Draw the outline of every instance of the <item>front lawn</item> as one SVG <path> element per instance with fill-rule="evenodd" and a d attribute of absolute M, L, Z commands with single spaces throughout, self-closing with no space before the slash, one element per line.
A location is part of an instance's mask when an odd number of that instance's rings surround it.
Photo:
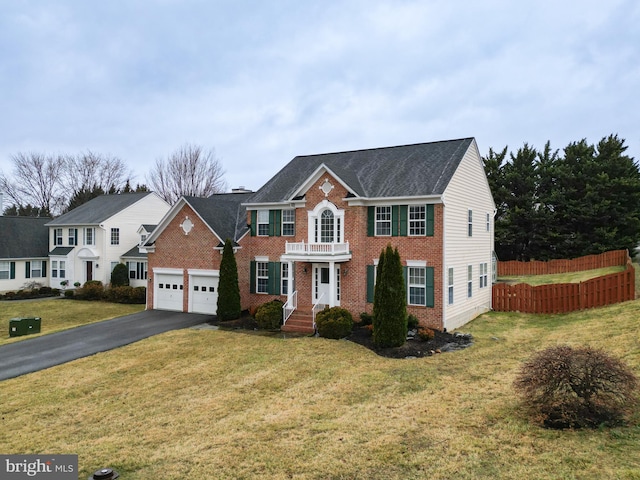
<path fill-rule="evenodd" d="M 93 302 L 58 298 L 49 300 L 15 301 L 8 301 L 0 303 L 0 345 L 35 337 L 39 334 L 15 337 L 9 337 L 9 319 L 23 317 L 41 317 L 41 335 L 55 332 L 82 325 L 138 312 L 144 310 L 144 305 L 119 304 L 103 302 Z"/>
<path fill-rule="evenodd" d="M 463 329 L 473 334 L 476 344 L 464 350 L 411 360 L 386 359 L 353 342 L 310 338 L 283 339 L 224 331 L 186 329 L 156 336 L 122 348 L 0 383 L 0 444 L 4 453 L 78 453 L 81 479 L 101 467 L 114 467 L 126 480 L 162 479 L 483 479 L 640 479 L 640 414 L 627 427 L 592 431 L 550 431 L 531 424 L 521 411 L 511 385 L 520 365 L 535 351 L 557 343 L 591 344 L 621 358 L 640 374 L 640 301 L 563 315 L 485 314 Z"/>

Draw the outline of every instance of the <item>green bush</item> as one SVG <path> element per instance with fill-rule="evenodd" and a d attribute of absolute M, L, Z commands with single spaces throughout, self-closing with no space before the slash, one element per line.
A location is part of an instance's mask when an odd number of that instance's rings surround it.
<path fill-rule="evenodd" d="M 278 299 L 265 303 L 258 307 L 255 314 L 255 319 L 260 329 L 274 330 L 280 328 L 283 318 L 283 302 Z"/>
<path fill-rule="evenodd" d="M 340 307 L 333 307 L 331 308 L 326 308 L 316 315 L 316 325 L 319 335 L 325 338 L 338 339 L 346 337 L 352 332 L 353 326 L 353 317 L 349 311 Z"/>
<path fill-rule="evenodd" d="M 68 298 L 74 297 L 74 290 L 65 290 L 64 295 L 67 299 Z"/>
<path fill-rule="evenodd" d="M 101 300 L 104 298 L 105 290 L 103 285 L 101 281 L 89 281 L 84 284 L 82 288 L 78 289 L 75 295 L 75 298 L 83 300 Z"/>
<path fill-rule="evenodd" d="M 565 345 L 556 345 L 539 352 L 523 365 L 514 383 L 514 387 L 523 399 L 523 403 L 533 418 L 547 427 L 556 429 L 610 426 L 621 425 L 637 404 L 638 380 L 630 368 L 620 360 L 589 346 L 575 348 Z"/>
<path fill-rule="evenodd" d="M 393 249 L 390 244 L 381 253 L 378 263 L 376 277 L 376 283 L 374 293 L 373 318 L 373 341 L 375 346 L 380 348 L 397 347 L 401 346 L 405 343 L 408 330 L 407 326 L 406 295 L 403 270 L 400 256 L 397 248 Z"/>
<path fill-rule="evenodd" d="M 411 314 L 407 316 L 407 325 L 408 329 L 412 330 L 418 328 L 419 324 L 419 320 L 418 319 L 415 315 Z"/>
<path fill-rule="evenodd" d="M 111 287 L 129 286 L 130 282 L 129 281 L 129 273 L 126 265 L 122 263 L 118 263 L 114 268 L 111 274 Z"/>
<path fill-rule="evenodd" d="M 360 326 L 364 326 L 371 325 L 373 321 L 373 315 L 366 312 L 362 312 L 360 315 L 360 320 L 359 324 Z"/>
<path fill-rule="evenodd" d="M 104 299 L 114 303 L 131 304 L 144 304 L 146 301 L 146 288 L 144 287 L 119 286 L 110 288 L 105 291 Z"/>

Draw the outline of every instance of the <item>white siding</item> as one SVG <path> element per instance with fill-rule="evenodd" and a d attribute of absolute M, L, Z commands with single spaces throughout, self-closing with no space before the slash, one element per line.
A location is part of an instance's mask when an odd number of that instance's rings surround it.
<path fill-rule="evenodd" d="M 44 286 L 49 286 L 49 282 L 48 278 L 50 267 L 50 263 L 48 258 L 40 258 L 36 259 L 0 259 L 0 261 L 7 262 L 14 262 L 15 266 L 15 279 L 0 279 L 0 292 L 15 291 L 21 290 L 26 283 L 36 282 Z M 26 262 L 46 261 L 47 277 L 26 278 Z M 53 288 L 59 288 L 59 286 L 53 286 Z"/>
<path fill-rule="evenodd" d="M 495 207 L 475 140 L 465 155 L 444 193 L 444 250 L 443 281 L 444 327 L 448 330 L 452 330 L 463 325 L 491 308 L 491 267 L 494 238 L 493 218 Z M 448 305 L 448 268 L 454 268 L 454 303 Z M 487 263 L 489 271 L 487 287 L 480 288 L 480 263 Z M 473 296 L 469 298 L 467 292 L 467 284 L 468 264 L 473 266 Z M 468 210 L 472 211 L 473 227 L 472 236 L 468 236 Z M 486 229 L 486 214 L 490 214 L 490 230 Z"/>

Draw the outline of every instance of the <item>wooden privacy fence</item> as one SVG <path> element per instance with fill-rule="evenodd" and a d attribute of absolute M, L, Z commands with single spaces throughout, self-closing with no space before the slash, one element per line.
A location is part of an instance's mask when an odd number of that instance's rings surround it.
<path fill-rule="evenodd" d="M 551 313 L 565 313 L 578 310 L 603 306 L 635 299 L 635 271 L 627 252 L 623 251 L 626 257 L 625 261 L 626 269 L 622 272 L 602 276 L 578 283 L 551 284 L 536 286 L 525 284 L 512 285 L 501 283 L 493 285 L 492 308 L 497 311 L 515 311 L 540 314 Z"/>
<path fill-rule="evenodd" d="M 551 260 L 546 262 L 533 260 L 528 262 L 512 261 L 498 262 L 498 268 L 497 273 L 498 277 L 505 276 L 538 275 L 564 273 L 603 268 L 611 266 L 625 266 L 629 257 L 627 250 L 615 250 L 596 255 L 590 255 L 569 260 L 563 259 Z"/>

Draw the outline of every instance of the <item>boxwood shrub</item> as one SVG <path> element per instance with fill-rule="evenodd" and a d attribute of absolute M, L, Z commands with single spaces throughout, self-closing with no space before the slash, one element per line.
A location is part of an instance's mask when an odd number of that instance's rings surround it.
<path fill-rule="evenodd" d="M 278 299 L 265 303 L 258 307 L 255 314 L 255 319 L 260 329 L 275 330 L 281 327 L 283 316 L 283 302 Z"/>
<path fill-rule="evenodd" d="M 340 307 L 333 307 L 331 308 L 326 308 L 316 315 L 316 325 L 319 335 L 325 338 L 338 339 L 346 337 L 352 332 L 353 326 L 353 317 L 349 311 Z"/>

